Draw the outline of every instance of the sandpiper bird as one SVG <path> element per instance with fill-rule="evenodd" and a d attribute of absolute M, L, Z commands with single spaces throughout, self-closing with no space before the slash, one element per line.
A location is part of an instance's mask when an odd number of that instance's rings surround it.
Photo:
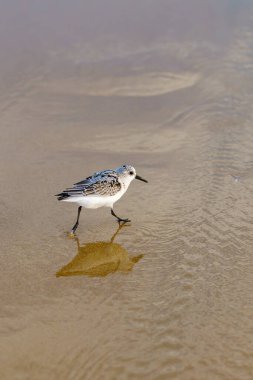
<path fill-rule="evenodd" d="M 133 179 L 138 179 L 145 182 L 149 182 L 138 175 L 137 175 L 134 167 L 129 165 L 124 165 L 112 170 L 106 170 L 98 172 L 75 184 L 71 187 L 56 195 L 59 201 L 73 202 L 79 204 L 78 210 L 77 219 L 71 231 L 74 235 L 79 223 L 79 219 L 82 207 L 95 209 L 101 207 L 110 207 L 112 215 L 117 218 L 118 222 L 130 222 L 129 219 L 121 218 L 116 215 L 113 210 L 113 206 L 116 201 L 118 201 L 127 190 Z"/>

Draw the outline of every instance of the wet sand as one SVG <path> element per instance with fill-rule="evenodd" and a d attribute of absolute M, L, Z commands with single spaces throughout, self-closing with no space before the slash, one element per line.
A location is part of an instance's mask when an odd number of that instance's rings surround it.
<path fill-rule="evenodd" d="M 88 5 L 80 1 L 61 1 L 61 6 L 46 0 L 41 4 L 31 1 L 0 5 L 0 48 L 3 54 L 0 72 L 0 96 L 1 128 L 0 151 L 1 191 L 0 210 L 1 267 L 0 286 L 1 314 L 0 337 L 0 379 L 52 379 L 249 380 L 253 379 L 253 257 L 252 253 L 253 125 L 253 25 L 253 7 L 250 1 L 212 0 L 137 2 L 109 1 L 107 5 L 97 0 Z M 76 239 L 70 239 L 67 233 L 76 219 L 76 206 L 58 203 L 53 195 L 97 170 L 116 167 L 124 163 L 133 164 L 140 175 L 149 180 L 148 184 L 136 181 L 115 208 L 117 213 L 133 221 L 117 232 L 117 225 L 107 209 L 83 212 Z"/>

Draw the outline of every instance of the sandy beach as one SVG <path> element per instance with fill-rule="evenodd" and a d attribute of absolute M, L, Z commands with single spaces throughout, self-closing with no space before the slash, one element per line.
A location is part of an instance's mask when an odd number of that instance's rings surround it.
<path fill-rule="evenodd" d="M 26 379 L 47 380 L 126 380 L 253 380 L 253 236 L 252 232 L 253 146 L 253 6 L 250 1 L 214 0 L 101 1 L 43 2 L 15 0 L 0 6 L 0 47 L 2 57 L 0 71 L 0 175 L 1 188 L 0 211 L 1 266 L 0 287 L 1 316 L 0 333 L 0 378 L 6 380 Z M 131 219 L 131 223 L 120 229 L 108 209 L 83 210 L 76 239 L 70 238 L 68 232 L 76 219 L 76 205 L 59 203 L 53 195 L 96 171 L 132 164 L 149 183 L 134 181 L 125 195 L 115 206 L 115 211 Z"/>

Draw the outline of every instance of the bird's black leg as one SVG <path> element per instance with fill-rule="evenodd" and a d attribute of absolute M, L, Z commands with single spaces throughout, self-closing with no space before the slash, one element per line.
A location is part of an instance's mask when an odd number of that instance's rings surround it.
<path fill-rule="evenodd" d="M 130 222 L 132 221 L 128 219 L 124 219 L 119 217 L 114 213 L 113 209 L 111 209 L 111 214 L 115 217 L 116 217 L 119 223 L 122 221 L 122 222 L 127 223 L 125 222 Z"/>
<path fill-rule="evenodd" d="M 79 219 L 82 208 L 82 206 L 79 206 L 78 209 L 77 219 L 75 224 L 72 229 L 71 232 L 72 233 L 74 234 L 79 224 Z"/>

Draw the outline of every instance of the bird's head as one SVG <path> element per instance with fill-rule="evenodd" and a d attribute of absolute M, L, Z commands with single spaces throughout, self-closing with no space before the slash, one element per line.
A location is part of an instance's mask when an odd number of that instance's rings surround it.
<path fill-rule="evenodd" d="M 130 165 L 123 165 L 121 166 L 115 170 L 119 176 L 119 180 L 120 179 L 122 183 L 126 184 L 127 186 L 131 183 L 133 179 L 137 179 L 147 183 L 148 181 L 137 175 L 136 171 L 134 167 Z"/>

